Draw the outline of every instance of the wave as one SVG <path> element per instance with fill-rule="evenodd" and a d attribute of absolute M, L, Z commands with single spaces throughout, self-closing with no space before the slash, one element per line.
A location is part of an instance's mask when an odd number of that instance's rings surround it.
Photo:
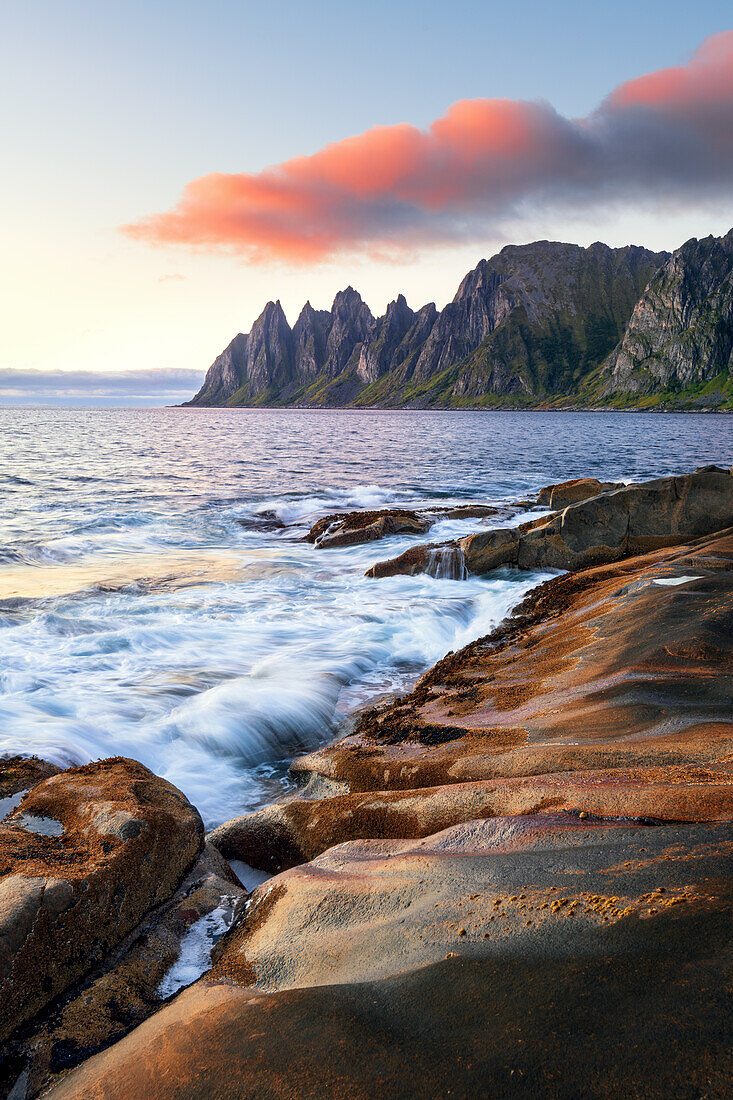
<path fill-rule="evenodd" d="M 252 510 L 255 516 L 271 516 L 286 526 L 300 523 L 307 519 L 327 512 L 383 508 L 410 499 L 405 493 L 375 485 L 361 485 L 348 488 L 326 489 L 318 493 L 302 495 L 287 495 L 258 503 Z"/>
<path fill-rule="evenodd" d="M 489 630 L 523 594 L 532 581 L 518 574 L 462 581 L 398 577 L 375 583 L 364 578 L 359 558 L 343 556 L 313 572 L 313 548 L 300 543 L 288 551 L 289 566 L 240 581 L 226 581 L 171 591 L 81 593 L 19 616 L 0 631 L 0 750 L 34 752 L 62 766 L 116 754 L 134 757 L 181 788 L 198 807 L 209 826 L 257 806 L 271 789 L 256 769 L 311 749 L 332 737 L 345 710 L 386 691 L 401 690 L 444 653 Z"/>

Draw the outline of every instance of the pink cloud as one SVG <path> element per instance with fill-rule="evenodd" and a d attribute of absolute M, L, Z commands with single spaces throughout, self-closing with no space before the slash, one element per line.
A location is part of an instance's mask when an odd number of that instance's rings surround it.
<path fill-rule="evenodd" d="M 343 253 L 387 253 L 458 239 L 497 227 L 523 203 L 581 203 L 661 194 L 681 197 L 708 192 L 733 194 L 733 31 L 710 37 L 686 65 L 657 71 L 622 84 L 587 119 L 566 119 L 545 103 L 490 99 L 460 100 L 424 131 L 407 124 L 380 126 L 257 173 L 210 174 L 188 183 L 176 207 L 123 228 L 128 235 L 156 245 L 174 244 L 236 250 L 254 263 L 275 260 L 309 264 Z"/>

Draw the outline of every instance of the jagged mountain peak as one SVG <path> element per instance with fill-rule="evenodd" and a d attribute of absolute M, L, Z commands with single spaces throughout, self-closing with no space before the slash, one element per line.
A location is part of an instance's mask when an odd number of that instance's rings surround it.
<path fill-rule="evenodd" d="M 689 241 L 671 257 L 633 245 L 613 249 L 599 241 L 586 247 L 547 240 L 503 247 L 496 255 L 483 259 L 463 278 L 454 299 L 441 312 L 431 303 L 414 312 L 400 292 L 377 320 L 352 285 L 336 293 L 331 310 L 316 310 L 308 300 L 291 331 L 279 301 L 269 302 L 248 335 L 240 334 L 215 361 L 194 404 L 256 404 L 457 406 L 483 404 L 560 402 L 574 395 L 580 403 L 601 400 L 643 380 L 634 392 L 652 393 L 665 385 L 701 381 L 717 371 L 733 371 L 732 330 L 733 230 L 724 237 Z M 694 369 L 680 364 L 680 341 L 694 350 Z M 649 338 L 649 324 L 668 333 L 658 348 Z"/>
<path fill-rule="evenodd" d="M 389 303 L 386 310 L 385 317 L 385 321 L 405 321 L 410 320 L 415 316 L 412 310 L 409 306 L 404 295 L 400 293 L 397 298 Z"/>
<path fill-rule="evenodd" d="M 282 307 L 280 300 L 273 301 L 268 301 L 261 313 L 255 321 L 252 327 L 251 333 L 264 325 L 270 325 L 274 324 L 279 325 L 283 323 L 289 327 L 286 316 Z"/>
<path fill-rule="evenodd" d="M 363 300 L 359 292 L 349 285 L 345 288 L 337 292 L 334 298 L 331 310 L 334 314 L 340 311 L 357 309 L 364 304 Z"/>

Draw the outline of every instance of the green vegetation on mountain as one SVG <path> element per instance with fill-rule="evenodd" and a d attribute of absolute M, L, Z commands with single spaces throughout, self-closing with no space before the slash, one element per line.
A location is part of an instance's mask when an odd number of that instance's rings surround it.
<path fill-rule="evenodd" d="M 248 335 L 239 334 L 211 366 L 201 390 L 188 404 L 198 406 L 472 408 L 546 408 L 733 409 L 733 232 L 724 237 L 689 241 L 673 254 L 650 252 L 634 245 L 614 250 L 598 242 L 588 248 L 546 241 L 508 247 L 467 274 L 453 300 L 440 313 L 432 303 L 414 313 L 401 294 L 376 320 L 351 286 L 337 295 L 331 311 L 315 311 L 308 302 L 291 330 L 279 302 L 268 304 Z"/>

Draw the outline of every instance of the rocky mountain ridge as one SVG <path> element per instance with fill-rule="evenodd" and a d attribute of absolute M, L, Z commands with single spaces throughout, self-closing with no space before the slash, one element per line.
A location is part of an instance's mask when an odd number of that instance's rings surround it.
<path fill-rule="evenodd" d="M 636 245 L 613 249 L 599 242 L 588 247 L 544 241 L 505 248 L 493 258 L 483 260 L 463 279 L 453 300 L 440 312 L 432 302 L 413 312 L 402 293 L 389 304 L 383 317 L 376 318 L 352 286 L 336 294 L 331 310 L 316 310 L 307 302 L 291 330 L 279 301 L 268 303 L 248 334 L 239 334 L 213 363 L 199 392 L 187 405 L 200 406 L 406 407 L 410 408 L 620 406 L 663 407 L 666 401 L 685 407 L 733 407 L 733 230 L 725 237 L 689 241 L 673 254 L 651 252 Z"/>

